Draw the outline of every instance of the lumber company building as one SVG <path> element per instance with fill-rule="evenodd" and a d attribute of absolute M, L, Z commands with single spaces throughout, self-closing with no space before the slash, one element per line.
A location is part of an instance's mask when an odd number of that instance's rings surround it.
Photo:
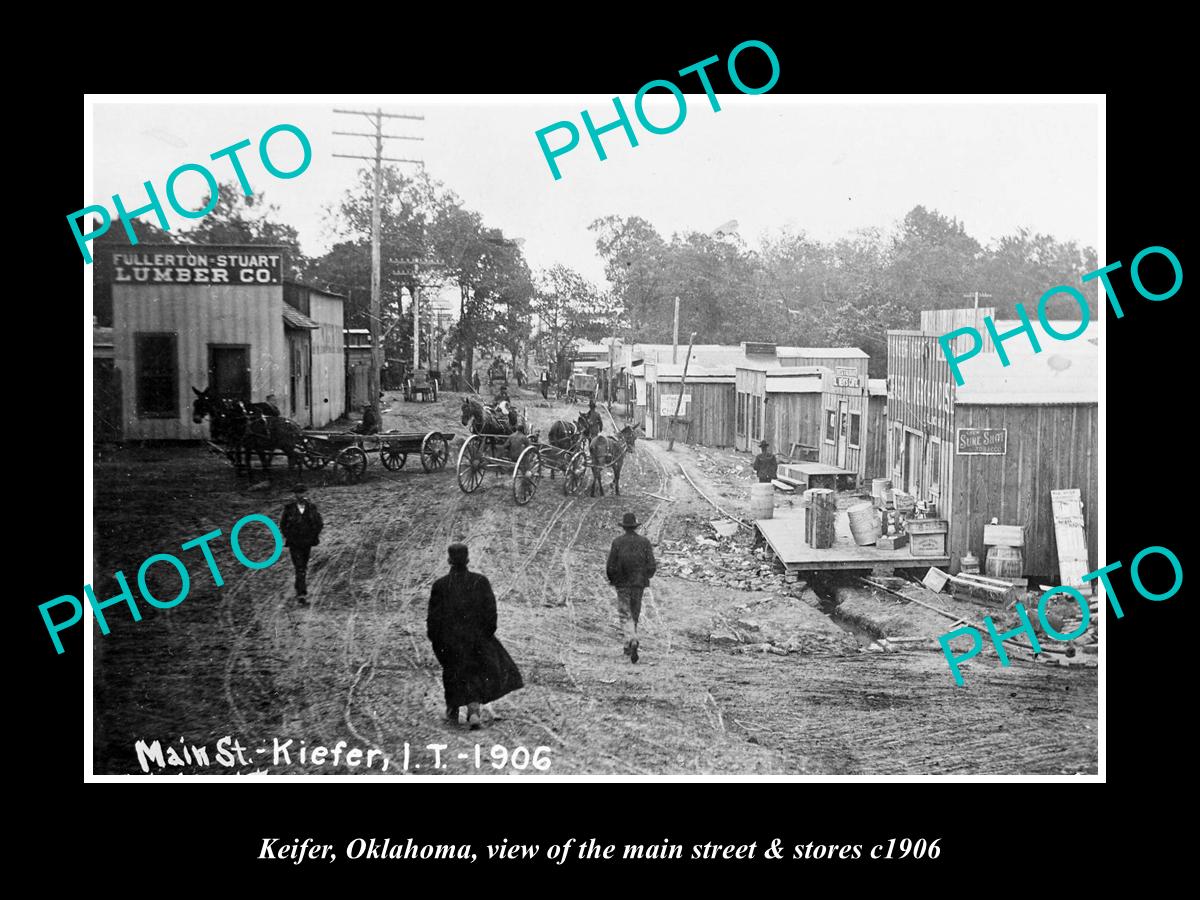
<path fill-rule="evenodd" d="M 272 394 L 282 414 L 302 427 L 323 427 L 346 413 L 346 377 L 342 296 L 284 280 L 285 250 L 275 246 L 142 245 L 110 251 L 113 363 L 110 392 L 119 408 L 111 415 L 120 425 L 121 440 L 189 440 L 209 437 L 209 423 L 192 423 L 193 389 L 212 388 L 218 395 L 257 403 Z"/>

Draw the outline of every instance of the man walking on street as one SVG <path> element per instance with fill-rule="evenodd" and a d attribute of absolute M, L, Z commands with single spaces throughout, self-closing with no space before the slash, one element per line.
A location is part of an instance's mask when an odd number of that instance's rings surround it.
<path fill-rule="evenodd" d="M 548 393 L 550 382 L 548 369 L 543 368 L 540 374 L 539 379 L 540 390 L 544 400 L 548 400 Z"/>
<path fill-rule="evenodd" d="M 303 606 L 308 604 L 306 578 L 311 548 L 319 543 L 319 535 L 323 527 L 323 521 L 320 513 L 315 504 L 306 498 L 306 487 L 302 484 L 298 484 L 293 488 L 296 499 L 285 506 L 280 523 L 280 530 L 290 551 L 296 574 L 295 587 L 299 604 Z"/>
<path fill-rule="evenodd" d="M 764 440 L 759 443 L 761 453 L 753 460 L 753 467 L 760 483 L 769 483 L 777 477 L 778 463 L 775 454 L 767 452 L 770 443 Z"/>
<path fill-rule="evenodd" d="M 448 548 L 450 572 L 433 583 L 427 616 L 427 633 L 436 657 L 443 668 L 443 681 L 447 721 L 457 725 L 460 706 L 468 706 L 467 721 L 473 731 L 481 727 L 481 704 L 491 702 L 523 686 L 523 680 L 514 662 L 495 636 L 497 624 L 497 606 L 490 582 L 483 575 L 468 571 L 468 547 L 456 542 Z"/>
<path fill-rule="evenodd" d="M 635 512 L 626 512 L 620 523 L 625 533 L 613 540 L 606 566 L 606 573 L 609 581 L 616 589 L 618 601 L 618 615 L 625 642 L 624 652 L 629 656 L 632 663 L 637 663 L 639 643 L 637 629 L 643 594 L 656 570 L 656 565 L 650 541 L 635 532 L 642 523 L 638 523 Z"/>

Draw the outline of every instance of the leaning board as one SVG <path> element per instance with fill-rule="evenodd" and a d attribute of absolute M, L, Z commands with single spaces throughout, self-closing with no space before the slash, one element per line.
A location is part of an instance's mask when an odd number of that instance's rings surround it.
<path fill-rule="evenodd" d="M 1093 571 L 1089 565 L 1080 489 L 1051 490 L 1051 498 L 1060 571 L 1059 584 L 1075 588 L 1090 597 L 1094 584 L 1082 581 L 1084 575 Z"/>

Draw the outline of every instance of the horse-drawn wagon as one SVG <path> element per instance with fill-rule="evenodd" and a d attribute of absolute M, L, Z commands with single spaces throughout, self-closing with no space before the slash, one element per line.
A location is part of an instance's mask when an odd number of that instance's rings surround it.
<path fill-rule="evenodd" d="M 598 387 L 598 380 L 596 376 L 577 372 L 572 374 L 567 391 L 567 401 L 573 403 L 583 400 L 595 400 Z"/>
<path fill-rule="evenodd" d="M 360 481 L 366 471 L 369 453 L 378 453 L 382 465 L 389 471 L 397 471 L 404 467 L 409 454 L 418 454 L 424 471 L 433 472 L 443 469 L 449 457 L 449 442 L 455 435 L 433 431 L 424 434 L 391 432 L 365 435 L 348 432 L 328 432 L 306 431 L 300 448 L 302 463 L 310 469 L 320 469 L 334 463 L 339 482 L 348 483 Z"/>

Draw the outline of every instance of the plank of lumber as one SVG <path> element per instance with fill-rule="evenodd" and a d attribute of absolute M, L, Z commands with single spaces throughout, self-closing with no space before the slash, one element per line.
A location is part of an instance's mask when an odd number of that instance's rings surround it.
<path fill-rule="evenodd" d="M 771 482 L 775 489 L 785 493 L 793 493 L 795 489 L 792 485 L 783 482 L 777 479 L 775 479 Z"/>
<path fill-rule="evenodd" d="M 790 477 L 785 475 L 778 475 L 776 479 L 777 482 L 783 482 L 793 487 L 806 488 L 807 486 L 805 482 Z"/>

